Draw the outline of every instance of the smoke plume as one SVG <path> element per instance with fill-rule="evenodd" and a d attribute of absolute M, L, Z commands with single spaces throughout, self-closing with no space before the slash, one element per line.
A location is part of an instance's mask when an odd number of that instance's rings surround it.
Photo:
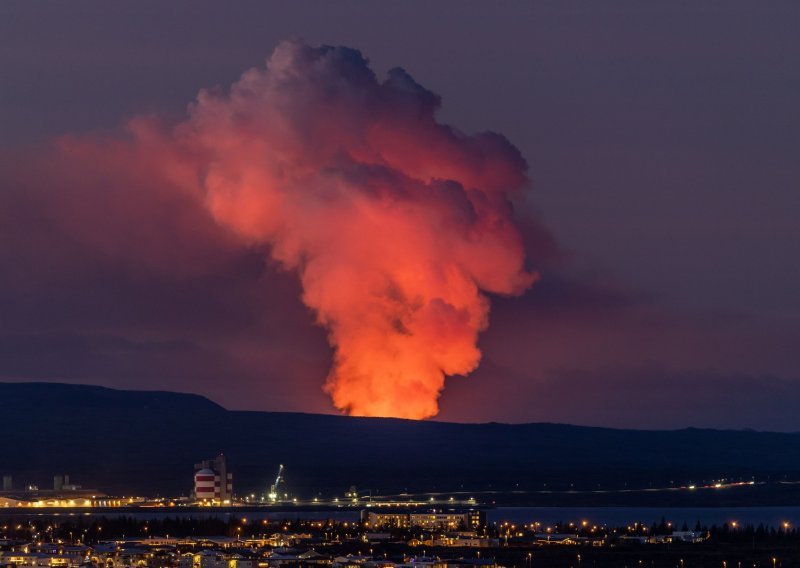
<path fill-rule="evenodd" d="M 324 388 L 337 408 L 354 415 L 423 418 L 435 415 L 446 376 L 468 374 L 479 364 L 478 334 L 487 327 L 489 304 L 486 293 L 513 295 L 522 293 L 536 278 L 526 269 L 522 239 L 513 222 L 509 194 L 526 187 L 525 161 L 504 137 L 489 132 L 468 136 L 435 121 L 440 99 L 398 68 L 379 82 L 360 52 L 348 48 L 310 47 L 293 41 L 279 44 L 264 68 L 248 70 L 229 90 L 202 90 L 181 124 L 167 126 L 152 118 L 138 117 L 129 123 L 126 137 L 67 137 L 56 141 L 47 161 L 48 177 L 79 190 L 52 193 L 49 216 L 59 220 L 71 242 L 86 243 L 105 258 L 132 257 L 140 266 L 191 274 L 196 264 L 174 246 L 158 246 L 169 233 L 182 241 L 212 242 L 215 238 L 199 216 L 200 211 L 234 242 L 267 250 L 276 263 L 300 277 L 304 301 L 327 331 L 335 357 Z M 199 249 L 193 244 L 185 250 L 196 256 Z"/>
<path fill-rule="evenodd" d="M 508 194 L 525 186 L 525 161 L 504 137 L 489 132 L 469 137 L 435 121 L 440 99 L 398 68 L 380 83 L 359 51 L 338 47 L 311 47 L 293 42 L 279 44 L 263 69 L 250 69 L 226 92 L 203 90 L 190 108 L 189 118 L 174 130 L 175 143 L 195 158 L 206 204 L 216 220 L 250 242 L 270 244 L 271 257 L 300 276 L 304 303 L 315 311 L 318 323 L 326 328 L 336 356 L 325 386 L 336 407 L 353 415 L 423 418 L 435 415 L 446 375 L 466 375 L 479 364 L 478 333 L 486 327 L 490 303 L 484 293 L 521 294 L 536 278 L 525 270 L 522 240 L 513 222 Z"/>

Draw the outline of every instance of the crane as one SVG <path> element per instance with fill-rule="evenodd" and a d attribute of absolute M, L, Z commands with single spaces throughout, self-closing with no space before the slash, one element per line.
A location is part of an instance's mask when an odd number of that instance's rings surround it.
<path fill-rule="evenodd" d="M 273 484 L 271 486 L 268 494 L 268 498 L 270 502 L 276 502 L 278 497 L 278 485 L 282 480 L 282 476 L 284 467 L 282 463 L 279 466 L 278 473 Z"/>

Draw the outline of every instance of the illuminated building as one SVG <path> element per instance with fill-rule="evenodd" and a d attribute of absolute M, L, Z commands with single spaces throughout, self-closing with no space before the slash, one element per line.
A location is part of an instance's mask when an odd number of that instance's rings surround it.
<path fill-rule="evenodd" d="M 405 512 L 375 511 L 368 510 L 362 511 L 362 520 L 372 528 L 384 527 L 405 528 L 421 528 L 431 530 L 439 530 L 476 529 L 484 527 L 486 522 L 485 512 L 477 510 L 468 511 L 432 509 L 427 511 Z"/>
<path fill-rule="evenodd" d="M 232 497 L 232 473 L 228 471 L 227 466 L 226 459 L 223 454 L 219 454 L 214 460 L 205 460 L 195 465 L 194 488 L 194 495 L 197 500 L 211 500 L 221 502 L 229 502 Z"/>

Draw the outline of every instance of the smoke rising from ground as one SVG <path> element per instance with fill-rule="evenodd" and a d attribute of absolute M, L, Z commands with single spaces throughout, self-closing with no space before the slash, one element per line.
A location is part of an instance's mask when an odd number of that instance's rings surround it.
<path fill-rule="evenodd" d="M 217 255 L 233 243 L 264 251 L 284 269 L 299 275 L 303 300 L 327 331 L 335 357 L 324 387 L 338 409 L 355 415 L 424 418 L 438 414 L 438 400 L 447 376 L 466 375 L 477 367 L 481 354 L 475 342 L 488 323 L 489 301 L 486 294 L 521 295 L 537 277 L 526 269 L 522 238 L 513 221 L 509 195 L 526 187 L 525 160 L 504 137 L 489 132 L 468 136 L 435 121 L 440 99 L 397 68 L 379 82 L 360 52 L 342 47 L 314 47 L 287 41 L 277 47 L 264 68 L 248 70 L 230 89 L 201 90 L 185 121 L 170 127 L 149 116 L 130 120 L 125 137 L 91 136 L 61 138 L 46 152 L 44 176 L 72 189 L 41 195 L 53 215 L 47 226 L 58 227 L 105 258 L 125 257 L 153 273 L 177 271 L 188 278 L 204 264 L 196 258 L 207 241 L 209 255 Z M 160 246 L 171 236 L 191 247 Z M 217 224 L 203 222 L 202 215 L 211 216 Z M 228 235 L 220 242 L 220 227 Z"/>
<path fill-rule="evenodd" d="M 440 100 L 399 69 L 390 70 L 387 80 L 379 82 L 360 53 L 347 48 L 313 47 L 287 41 L 277 47 L 264 69 L 251 69 L 227 92 L 201 91 L 187 121 L 174 130 L 177 143 L 197 157 L 206 202 L 215 219 L 249 241 L 270 244 L 272 258 L 301 277 L 304 303 L 316 311 L 317 321 L 327 329 L 336 356 L 325 386 L 336 407 L 354 415 L 424 418 L 437 414 L 437 401 L 447 375 L 466 375 L 478 365 L 477 334 L 487 326 L 489 302 L 484 293 L 521 294 L 536 277 L 525 270 L 522 238 L 513 223 L 508 194 L 525 186 L 525 163 L 516 149 L 501 136 L 489 133 L 468 137 L 434 120 Z"/>

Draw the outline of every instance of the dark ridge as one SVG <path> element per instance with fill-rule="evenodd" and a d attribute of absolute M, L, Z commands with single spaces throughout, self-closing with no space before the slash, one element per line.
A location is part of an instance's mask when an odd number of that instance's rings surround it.
<path fill-rule="evenodd" d="M 25 410 L 40 412 L 52 409 L 62 409 L 67 406 L 77 410 L 108 411 L 132 411 L 137 410 L 145 412 L 173 411 L 188 412 L 194 411 L 201 412 L 226 411 L 223 407 L 200 395 L 179 393 L 164 391 L 123 391 L 97 386 L 42 382 L 29 382 L 27 383 L 0 383 L 0 411 Z"/>
<path fill-rule="evenodd" d="M 31 482 L 49 488 L 55 473 L 68 473 L 76 483 L 115 494 L 186 495 L 191 488 L 194 462 L 225 452 L 239 493 L 261 493 L 267 488 L 280 463 L 286 464 L 287 489 L 302 497 L 341 495 L 351 484 L 379 495 L 419 492 L 487 492 L 494 500 L 546 504 L 643 504 L 665 499 L 669 504 L 737 504 L 743 495 L 758 496 L 759 503 L 800 504 L 800 488 L 782 482 L 800 479 L 800 434 L 692 429 L 669 431 L 639 431 L 552 424 L 466 424 L 344 417 L 331 415 L 229 411 L 201 396 L 166 392 L 120 391 L 101 387 L 43 383 L 0 383 L 0 417 L 3 425 L 0 473 L 13 474 L 16 486 Z M 691 502 L 685 502 L 685 492 L 618 492 L 711 483 L 718 479 L 769 482 L 769 487 L 694 492 Z"/>

